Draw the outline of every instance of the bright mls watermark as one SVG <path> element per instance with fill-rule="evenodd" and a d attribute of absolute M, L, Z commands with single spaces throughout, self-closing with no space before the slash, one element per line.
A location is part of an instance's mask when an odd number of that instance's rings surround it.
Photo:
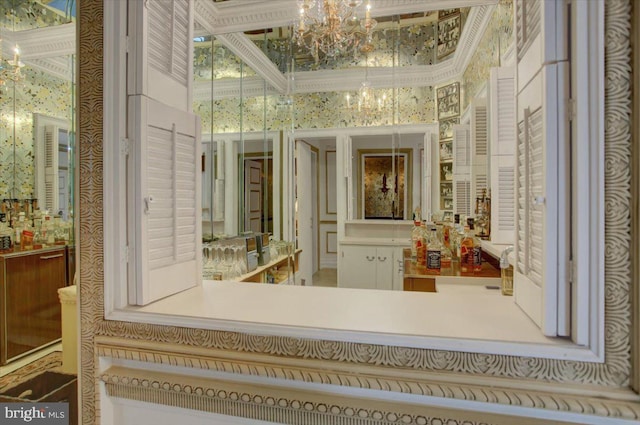
<path fill-rule="evenodd" d="M 9 424 L 23 424 L 27 423 L 31 424 L 48 425 L 69 425 L 69 404 L 65 402 L 57 403 L 0 403 L 0 425 Z"/>

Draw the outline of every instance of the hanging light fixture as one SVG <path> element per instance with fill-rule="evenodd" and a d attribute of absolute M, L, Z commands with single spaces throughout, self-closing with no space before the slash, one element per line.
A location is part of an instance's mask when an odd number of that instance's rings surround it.
<path fill-rule="evenodd" d="M 13 49 L 13 59 L 4 60 L 2 56 L 2 40 L 0 37 L 0 89 L 5 86 L 7 81 L 11 81 L 15 83 L 20 81 L 25 77 L 20 70 L 25 66 L 21 59 L 21 52 L 17 42 Z M 15 10 L 12 9 L 13 25 L 13 32 L 15 35 L 15 25 L 16 15 Z"/>
<path fill-rule="evenodd" d="M 298 46 L 307 48 L 317 63 L 321 53 L 330 57 L 346 54 L 357 49 L 367 52 L 372 50 L 371 35 L 373 30 L 377 23 L 371 16 L 371 2 L 367 3 L 364 21 L 359 19 L 356 13 L 356 8 L 362 4 L 362 0 L 298 0 L 300 14 L 299 19 L 295 27 L 294 39 Z"/>
<path fill-rule="evenodd" d="M 347 108 L 352 110 L 354 117 L 364 124 L 372 124 L 376 117 L 380 115 L 387 107 L 388 99 L 386 93 L 381 94 L 376 92 L 371 85 L 368 78 L 368 58 L 366 58 L 365 67 L 365 78 L 353 99 L 350 94 L 346 94 Z"/>

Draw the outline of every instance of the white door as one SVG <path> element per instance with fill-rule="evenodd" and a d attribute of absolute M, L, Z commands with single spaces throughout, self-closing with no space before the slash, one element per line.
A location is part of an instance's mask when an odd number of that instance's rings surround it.
<path fill-rule="evenodd" d="M 245 231 L 252 231 L 258 233 L 262 231 L 261 221 L 262 215 L 262 163 L 257 161 L 245 160 Z"/>
<path fill-rule="evenodd" d="M 305 142 L 296 141 L 296 183 L 297 215 L 297 234 L 298 248 L 302 250 L 300 257 L 300 263 L 299 268 L 301 281 L 306 285 L 312 285 L 313 265 L 314 261 L 313 214 L 313 180 L 312 153 L 310 147 Z"/>

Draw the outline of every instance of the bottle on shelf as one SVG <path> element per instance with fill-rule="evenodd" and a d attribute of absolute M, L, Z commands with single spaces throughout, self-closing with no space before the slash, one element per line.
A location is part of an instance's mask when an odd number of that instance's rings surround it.
<path fill-rule="evenodd" d="M 461 274 L 465 274 L 468 275 L 477 273 L 482 270 L 482 258 L 480 240 L 475 236 L 473 226 L 473 219 L 468 219 L 468 224 L 464 227 L 465 231 L 464 237 L 462 239 L 460 245 L 460 266 Z"/>
<path fill-rule="evenodd" d="M 25 213 L 21 212 L 19 216 L 19 223 L 21 220 L 22 224 L 20 227 L 20 246 L 21 250 L 33 250 L 33 235 L 34 237 L 33 229 L 30 224 L 30 220 L 25 220 Z"/>
<path fill-rule="evenodd" d="M 0 216 L 0 253 L 7 253 L 13 251 L 13 242 L 14 234 L 13 230 L 8 225 L 6 221 L 6 214 L 2 213 Z"/>
<path fill-rule="evenodd" d="M 43 248 L 45 244 L 42 235 L 42 221 L 40 218 L 36 218 L 35 220 L 34 218 L 33 239 L 33 249 L 41 249 Z"/>
<path fill-rule="evenodd" d="M 418 250 L 420 246 L 421 248 L 422 242 L 422 235 L 421 222 L 414 217 L 414 222 L 412 230 L 411 238 L 412 242 L 411 247 L 411 260 L 414 265 L 418 262 Z"/>
<path fill-rule="evenodd" d="M 441 270 L 441 262 L 442 244 L 438 236 L 436 226 L 431 226 L 429 238 L 427 242 L 426 253 L 426 268 L 427 274 L 440 274 Z"/>
<path fill-rule="evenodd" d="M 21 245 L 21 243 L 22 233 L 24 229 L 26 224 L 25 221 L 25 213 L 21 211 L 18 215 L 17 221 L 15 222 L 13 226 L 15 234 L 14 240 L 16 245 Z"/>

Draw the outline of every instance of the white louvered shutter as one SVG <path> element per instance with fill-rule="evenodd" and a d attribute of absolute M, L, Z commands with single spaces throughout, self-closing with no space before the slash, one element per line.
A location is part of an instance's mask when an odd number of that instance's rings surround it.
<path fill-rule="evenodd" d="M 199 117 L 191 113 L 191 101 L 193 66 L 193 0 L 133 0 L 128 4 L 129 57 L 127 73 L 128 85 L 128 125 L 127 136 L 130 142 L 127 166 L 129 179 L 127 199 L 128 207 L 129 250 L 133 253 L 129 274 L 129 304 L 143 305 L 201 284 L 201 241 L 202 235 L 201 206 L 201 146 Z"/>
<path fill-rule="evenodd" d="M 518 134 L 516 180 L 516 264 L 514 270 L 514 297 L 516 302 L 548 336 L 564 336 L 569 334 L 569 299 L 563 295 L 568 291 L 567 271 L 568 261 L 568 213 L 570 194 L 560 182 L 568 179 L 567 161 L 559 161 L 568 144 L 566 115 L 567 59 L 564 44 L 557 42 L 566 38 L 560 30 L 566 21 L 563 12 L 563 2 L 543 2 L 517 1 L 516 6 L 517 44 L 522 51 L 518 50 L 517 83 L 517 129 Z"/>
<path fill-rule="evenodd" d="M 471 201 L 472 196 L 471 189 L 471 159 L 470 130 L 469 125 L 458 124 L 453 126 L 453 151 L 454 155 L 453 164 L 453 206 L 454 214 L 460 214 L 468 217 L 473 213 Z"/>
<path fill-rule="evenodd" d="M 421 199 L 423 200 L 421 208 L 423 216 L 427 217 L 433 211 L 432 206 L 433 179 L 432 176 L 432 160 L 434 156 L 434 150 L 437 145 L 437 141 L 435 141 L 435 135 L 429 133 L 425 133 L 423 141 L 423 154 L 421 159 L 422 163 L 422 176 Z"/>
<path fill-rule="evenodd" d="M 58 199 L 59 181 L 58 172 L 59 164 L 58 160 L 59 138 L 58 127 L 54 125 L 44 125 L 44 174 L 44 206 L 52 214 L 58 214 Z"/>
<path fill-rule="evenodd" d="M 193 0 L 151 0 L 139 1 L 129 1 L 129 35 L 133 61 L 129 64 L 128 75 L 128 95 L 142 94 L 182 110 L 188 111 L 192 110 L 193 52 L 193 36 L 194 4 Z"/>
<path fill-rule="evenodd" d="M 483 190 L 488 190 L 488 133 L 487 110 L 486 98 L 478 98 L 473 101 L 471 109 L 470 127 L 471 153 L 471 179 L 472 211 L 475 215 L 475 198 L 481 197 Z"/>
<path fill-rule="evenodd" d="M 190 112 L 180 111 L 144 96 L 132 96 L 129 100 L 129 108 L 133 113 L 130 121 L 135 128 L 129 132 L 134 135 L 136 166 L 134 201 L 137 207 L 132 221 L 135 225 L 136 287 L 135 304 L 144 305 L 150 302 L 198 285 L 201 280 L 201 229 L 200 210 L 201 206 L 200 143 L 200 129 L 199 118 Z"/>
<path fill-rule="evenodd" d="M 490 179 L 492 210 L 491 215 L 491 242 L 498 244 L 513 244 L 515 240 L 515 171 L 516 127 L 515 116 L 516 112 L 514 68 L 510 67 L 490 69 L 489 98 L 489 113 L 491 142 L 490 157 Z"/>

